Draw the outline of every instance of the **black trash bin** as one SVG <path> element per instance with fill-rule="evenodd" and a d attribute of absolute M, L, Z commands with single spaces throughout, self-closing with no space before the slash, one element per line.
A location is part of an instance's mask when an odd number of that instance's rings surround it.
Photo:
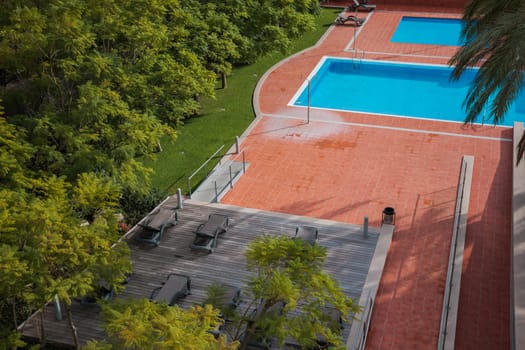
<path fill-rule="evenodd" d="M 382 224 L 389 224 L 394 225 L 395 223 L 395 212 L 394 208 L 390 207 L 385 207 L 382 214 Z"/>

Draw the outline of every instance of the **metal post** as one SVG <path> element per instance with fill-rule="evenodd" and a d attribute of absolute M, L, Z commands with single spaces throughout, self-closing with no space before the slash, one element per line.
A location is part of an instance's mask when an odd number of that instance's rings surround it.
<path fill-rule="evenodd" d="M 364 225 L 363 227 L 364 237 L 368 237 L 368 221 L 369 221 L 367 216 L 365 216 L 364 219 Z"/>
<path fill-rule="evenodd" d="M 62 321 L 63 317 L 62 316 L 62 312 L 59 298 L 57 294 L 55 294 L 54 299 L 55 313 L 55 317 L 57 321 Z"/>
<path fill-rule="evenodd" d="M 231 190 L 233 188 L 232 177 L 232 169 L 230 164 L 229 169 L 230 182 L 230 186 Z"/>
<path fill-rule="evenodd" d="M 352 43 L 354 52 L 355 50 L 356 52 L 356 48 L 357 32 L 357 26 L 354 25 L 353 41 Z"/>
<path fill-rule="evenodd" d="M 310 79 L 307 78 L 307 92 L 308 96 L 307 103 L 307 124 L 309 124 L 310 118 L 310 95 L 311 91 L 310 86 Z"/>
<path fill-rule="evenodd" d="M 218 194 L 217 185 L 217 181 L 214 181 L 214 185 L 216 197 L 215 198 L 215 202 L 218 202 Z"/>
<path fill-rule="evenodd" d="M 236 154 L 239 154 L 240 152 L 240 144 L 239 137 L 237 136 L 235 136 L 235 142 L 236 150 Z"/>
<path fill-rule="evenodd" d="M 178 209 L 182 209 L 183 207 L 183 203 L 181 189 L 179 188 L 177 188 L 177 207 Z"/>
<path fill-rule="evenodd" d="M 244 174 L 246 170 L 245 165 L 245 153 L 243 150 L 242 154 L 243 162 L 242 160 L 243 166 L 243 174 Z"/>
<path fill-rule="evenodd" d="M 191 189 L 191 177 L 188 178 L 188 182 L 189 198 L 191 199 L 192 192 Z"/>

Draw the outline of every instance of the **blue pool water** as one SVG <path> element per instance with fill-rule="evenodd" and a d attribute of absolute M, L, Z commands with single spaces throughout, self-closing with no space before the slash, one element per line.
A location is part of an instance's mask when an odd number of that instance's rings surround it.
<path fill-rule="evenodd" d="M 450 82 L 449 77 L 452 69 L 445 66 L 406 64 L 381 61 L 353 61 L 348 59 L 332 58 L 327 58 L 319 64 L 319 68 L 310 80 L 310 107 L 339 110 L 449 121 L 463 122 L 466 114 L 462 106 L 469 87 L 477 71 L 473 69 L 467 70 L 458 81 Z M 514 121 L 525 121 L 525 91 L 516 100 L 510 107 L 504 121 L 501 125 L 512 126 Z M 290 103 L 296 106 L 308 106 L 308 84 L 305 83 Z M 485 115 L 484 123 L 493 123 L 489 119 L 489 115 Z M 484 116 L 480 116 L 476 122 L 482 124 Z"/>
<path fill-rule="evenodd" d="M 460 34 L 464 23 L 458 19 L 435 18 L 403 17 L 396 30 L 391 38 L 391 42 L 399 43 L 422 44 L 442 45 L 453 46 L 461 46 Z"/>

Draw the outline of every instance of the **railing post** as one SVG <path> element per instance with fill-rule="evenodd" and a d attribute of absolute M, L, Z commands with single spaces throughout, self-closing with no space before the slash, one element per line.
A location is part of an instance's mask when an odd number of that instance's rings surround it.
<path fill-rule="evenodd" d="M 235 140 L 236 154 L 239 154 L 240 152 L 240 144 L 239 137 L 237 136 L 235 136 Z"/>
<path fill-rule="evenodd" d="M 56 320 L 58 321 L 62 321 L 63 317 L 59 298 L 57 294 L 55 294 L 54 299 L 55 317 Z"/>
<path fill-rule="evenodd" d="M 243 174 L 244 174 L 246 170 L 245 163 L 245 153 L 243 150 L 242 154 L 242 158 L 243 170 Z"/>
<path fill-rule="evenodd" d="M 191 199 L 192 192 L 191 189 L 191 177 L 188 177 L 188 188 L 189 198 Z"/>
<path fill-rule="evenodd" d="M 183 207 L 182 195 L 181 190 L 180 188 L 177 188 L 177 207 L 178 209 L 182 209 Z"/>
<path fill-rule="evenodd" d="M 311 99 L 310 95 L 311 91 L 311 84 L 310 79 L 307 78 L 307 95 L 308 93 L 307 99 L 308 97 L 307 104 L 307 124 L 309 124 L 310 120 L 310 107 Z"/>
<path fill-rule="evenodd" d="M 233 184 L 232 181 L 233 183 L 232 176 L 232 169 L 230 164 L 229 168 L 230 186 L 231 190 L 233 188 Z"/>
<path fill-rule="evenodd" d="M 214 181 L 215 195 L 215 202 L 219 202 L 218 199 L 218 194 L 217 185 L 217 181 Z"/>

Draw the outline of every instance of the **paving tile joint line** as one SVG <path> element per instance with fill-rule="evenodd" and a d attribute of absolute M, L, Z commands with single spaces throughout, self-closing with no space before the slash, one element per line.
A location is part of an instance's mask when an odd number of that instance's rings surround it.
<path fill-rule="evenodd" d="M 460 137 L 477 139 L 494 141 L 503 142 L 512 142 L 513 140 L 509 138 L 500 138 L 496 137 L 484 136 L 467 135 L 455 133 L 436 131 L 431 130 L 417 129 L 405 128 L 388 126 L 376 125 L 360 123 L 337 121 L 324 120 L 313 117 L 310 117 L 310 121 L 332 124 L 346 125 L 370 128 L 383 129 L 395 131 L 400 131 L 418 133 L 432 134 L 448 136 L 455 137 Z M 301 117 L 283 115 L 275 114 L 264 114 L 264 116 L 268 117 L 284 119 L 305 120 L 305 118 Z"/>

